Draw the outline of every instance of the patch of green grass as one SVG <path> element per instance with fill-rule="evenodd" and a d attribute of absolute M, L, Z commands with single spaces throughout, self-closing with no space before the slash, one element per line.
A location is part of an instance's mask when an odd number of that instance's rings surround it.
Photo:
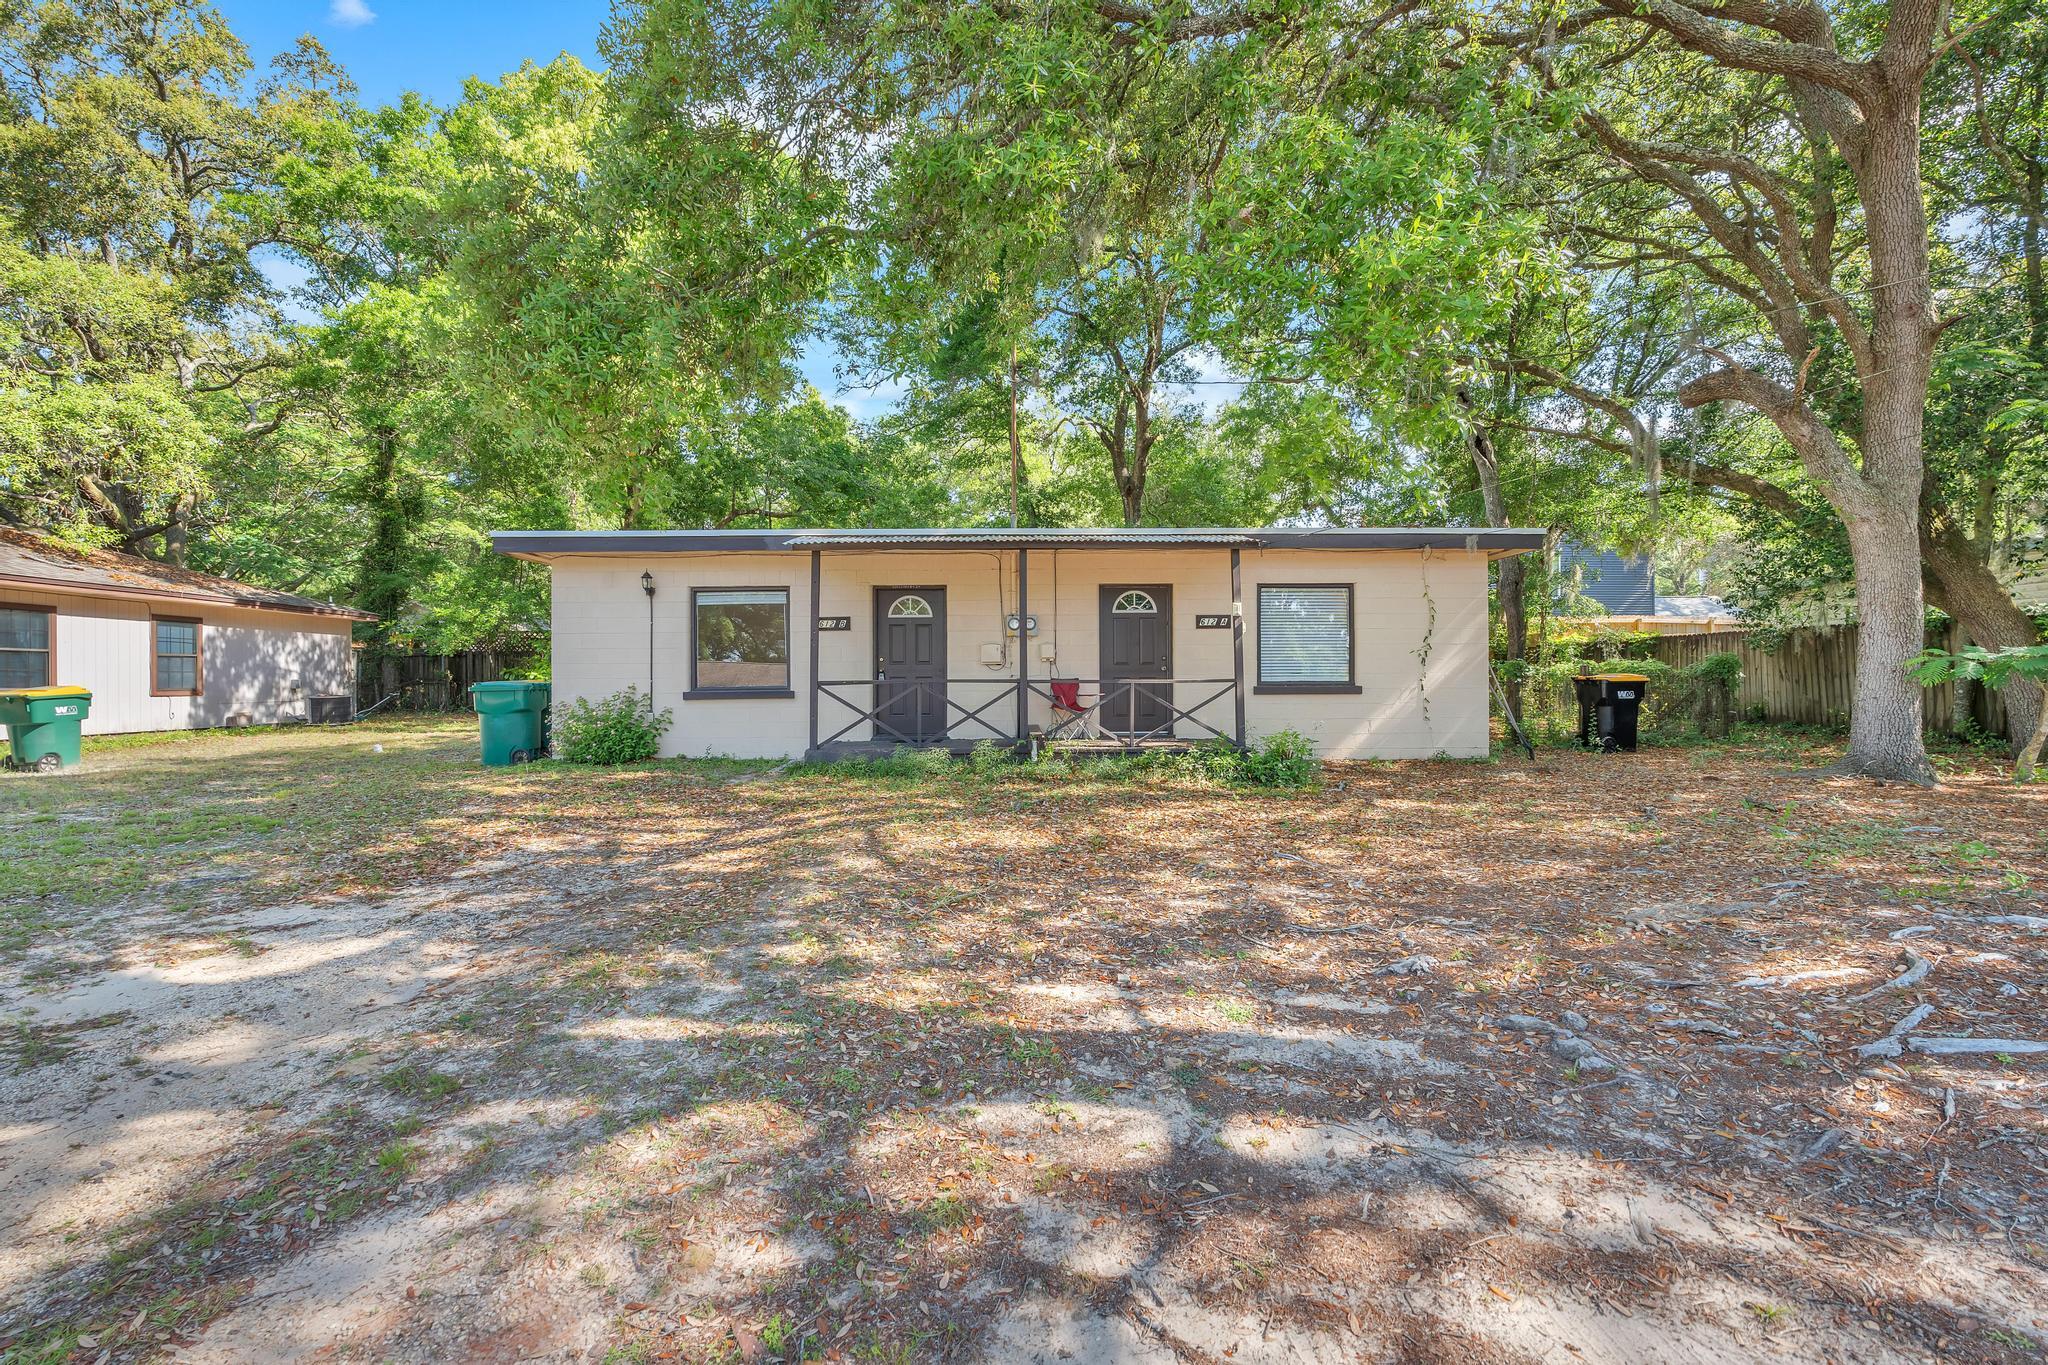
<path fill-rule="evenodd" d="M 798 1331 L 784 1314 L 777 1313 L 760 1328 L 760 1342 L 767 1350 L 778 1355 L 784 1355 L 798 1341 Z"/>
<path fill-rule="evenodd" d="M 1014 1061 L 1025 1066 L 1039 1065 L 1055 1062 L 1060 1058 L 1057 1048 L 1048 1040 L 1032 1037 L 1020 1037 L 1012 1040 L 1008 1053 Z"/>
<path fill-rule="evenodd" d="M 417 1166 L 424 1150 L 420 1145 L 402 1141 L 394 1141 L 377 1150 L 374 1158 L 376 1165 L 385 1175 L 401 1179 L 409 1175 Z"/>
<path fill-rule="evenodd" d="M 1219 997 L 1214 1003 L 1215 1010 L 1224 1019 L 1233 1024 L 1242 1025 L 1251 1023 L 1257 1016 L 1256 1007 L 1248 1002 L 1227 997 Z"/>
<path fill-rule="evenodd" d="M 473 718 L 433 717 L 318 730 L 296 727 L 181 732 L 90 738 L 80 768 L 57 781 L 0 773 L 13 820 L 0 821 L 0 951 L 18 953 L 66 927 L 66 917 L 144 895 L 172 910 L 194 909 L 225 890 L 303 895 L 323 882 L 382 881 L 387 862 L 410 861 L 435 838 L 425 832 L 481 791 L 497 791 L 503 779 L 476 766 Z"/>
<path fill-rule="evenodd" d="M 970 1205 L 956 1195 L 944 1195 L 922 1206 L 917 1215 L 918 1226 L 928 1233 L 956 1230 L 967 1225 L 973 1219 L 973 1211 Z"/>
<path fill-rule="evenodd" d="M 438 1101 L 445 1099 L 459 1091 L 463 1084 L 460 1078 L 446 1073 L 429 1071 L 408 1062 L 382 1076 L 382 1084 L 395 1092 L 410 1098 Z"/>

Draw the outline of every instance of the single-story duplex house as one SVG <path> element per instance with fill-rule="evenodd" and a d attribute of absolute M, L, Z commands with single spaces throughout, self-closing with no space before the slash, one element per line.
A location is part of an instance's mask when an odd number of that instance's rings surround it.
<path fill-rule="evenodd" d="M 376 618 L 368 613 L 109 551 L 81 552 L 11 528 L 0 528 L 0 690 L 51 685 L 80 685 L 94 694 L 84 733 L 99 734 L 346 718 L 353 710 L 356 667 L 350 627 Z"/>
<path fill-rule="evenodd" d="M 1478 756 L 1489 750 L 1488 562 L 1542 547 L 1542 530 L 1445 528 L 1049 530 L 495 531 L 497 550 L 549 566 L 552 586 L 552 679 L 556 705 L 637 687 L 675 714 L 663 754 L 829 758 L 908 745 L 1020 742 L 1034 735 L 1128 745 L 1219 738 L 1243 744 L 1288 728 L 1308 736 L 1326 758 Z"/>

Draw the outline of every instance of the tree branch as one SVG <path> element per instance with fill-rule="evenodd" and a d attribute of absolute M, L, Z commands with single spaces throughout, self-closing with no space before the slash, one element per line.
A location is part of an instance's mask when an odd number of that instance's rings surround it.
<path fill-rule="evenodd" d="M 1809 82 L 1843 93 L 1863 108 L 1877 98 L 1876 84 L 1867 65 L 1845 61 L 1835 49 L 1824 25 L 1815 35 L 1820 41 L 1765 41 L 1741 37 L 1717 20 L 1724 15 L 1748 23 L 1738 13 L 1761 8 L 1729 2 L 1704 10 L 1672 0 L 1597 0 L 1601 7 L 1618 18 L 1655 28 L 1671 36 L 1680 46 L 1732 68 Z"/>
<path fill-rule="evenodd" d="M 1835 499 L 1859 501 L 1864 490 L 1863 478 L 1836 436 L 1804 400 L 1787 387 L 1746 366 L 1729 364 L 1682 384 L 1677 392 L 1680 404 L 1689 410 L 1722 400 L 1742 403 L 1770 418 L 1798 454 L 1810 472 Z"/>

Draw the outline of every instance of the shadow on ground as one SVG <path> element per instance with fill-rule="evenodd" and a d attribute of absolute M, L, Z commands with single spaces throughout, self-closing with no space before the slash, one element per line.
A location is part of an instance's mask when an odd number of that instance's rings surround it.
<path fill-rule="evenodd" d="M 198 782 L 202 817 L 313 802 L 319 819 L 194 837 L 170 871 L 222 863 L 247 873 L 180 904 L 152 866 L 121 896 L 47 893 L 10 971 L 8 1007 L 19 1022 L 0 1175 L 9 1250 L 0 1264 L 0 1343 L 19 1358 L 380 1358 L 1633 1361 L 2026 1359 L 2042 1336 L 2040 1062 L 2021 1057 L 1863 1059 L 1855 1051 L 1923 1002 L 1930 1032 L 2041 1038 L 2043 798 L 1967 774 L 1935 793 L 1823 783 L 1741 754 L 1343 768 L 1323 792 L 1269 798 L 1158 782 L 872 782 L 831 774 L 743 782 L 681 764 L 623 773 L 474 774 L 452 733 L 396 731 L 386 756 L 292 739 L 75 790 L 101 822 Z M 1885 991 L 1907 945 L 1934 965 L 1918 984 Z M 358 792 L 344 811 L 322 772 Z"/>

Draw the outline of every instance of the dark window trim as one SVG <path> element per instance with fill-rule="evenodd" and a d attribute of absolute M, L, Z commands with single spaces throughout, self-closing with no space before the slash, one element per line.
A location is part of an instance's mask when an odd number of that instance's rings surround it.
<path fill-rule="evenodd" d="M 685 700 L 745 698 L 793 698 L 796 694 L 791 686 L 725 688 L 700 686 L 698 678 L 698 642 L 699 596 L 707 592 L 779 592 L 783 595 L 784 617 L 784 645 L 786 678 L 793 677 L 793 669 L 790 612 L 794 589 L 788 584 L 759 584 L 755 585 L 704 585 L 691 587 L 689 637 L 690 685 L 684 696 Z"/>
<path fill-rule="evenodd" d="M 1254 693 L 1330 694 L 1339 695 L 1362 694 L 1362 689 L 1356 682 L 1356 584 L 1351 582 L 1325 582 L 1308 582 L 1260 583 L 1255 585 L 1255 611 L 1258 635 L 1254 677 Z M 1268 589 L 1324 589 L 1341 588 L 1345 591 L 1347 608 L 1347 672 L 1344 682 L 1265 682 L 1263 674 L 1264 626 L 1264 592 Z"/>
<path fill-rule="evenodd" d="M 1296 683 L 1292 684 L 1255 684 L 1252 689 L 1255 695 L 1272 694 L 1316 695 L 1362 695 L 1362 686 L 1354 684 L 1316 683 Z"/>
<path fill-rule="evenodd" d="M 35 653 L 40 651 L 46 655 L 46 680 L 44 685 L 56 685 L 57 672 L 57 649 L 58 635 L 57 628 L 58 610 L 54 605 L 39 603 L 0 601 L 0 610 L 37 611 L 44 613 L 49 619 L 46 633 L 48 644 L 46 650 L 9 650 L 5 652 Z"/>
<path fill-rule="evenodd" d="M 150 697 L 201 697 L 204 691 L 204 650 L 205 628 L 203 618 L 161 615 L 152 613 L 150 620 Z M 188 624 L 194 626 L 194 686 L 189 689 L 162 689 L 159 685 L 159 636 L 157 628 L 159 623 Z"/>

